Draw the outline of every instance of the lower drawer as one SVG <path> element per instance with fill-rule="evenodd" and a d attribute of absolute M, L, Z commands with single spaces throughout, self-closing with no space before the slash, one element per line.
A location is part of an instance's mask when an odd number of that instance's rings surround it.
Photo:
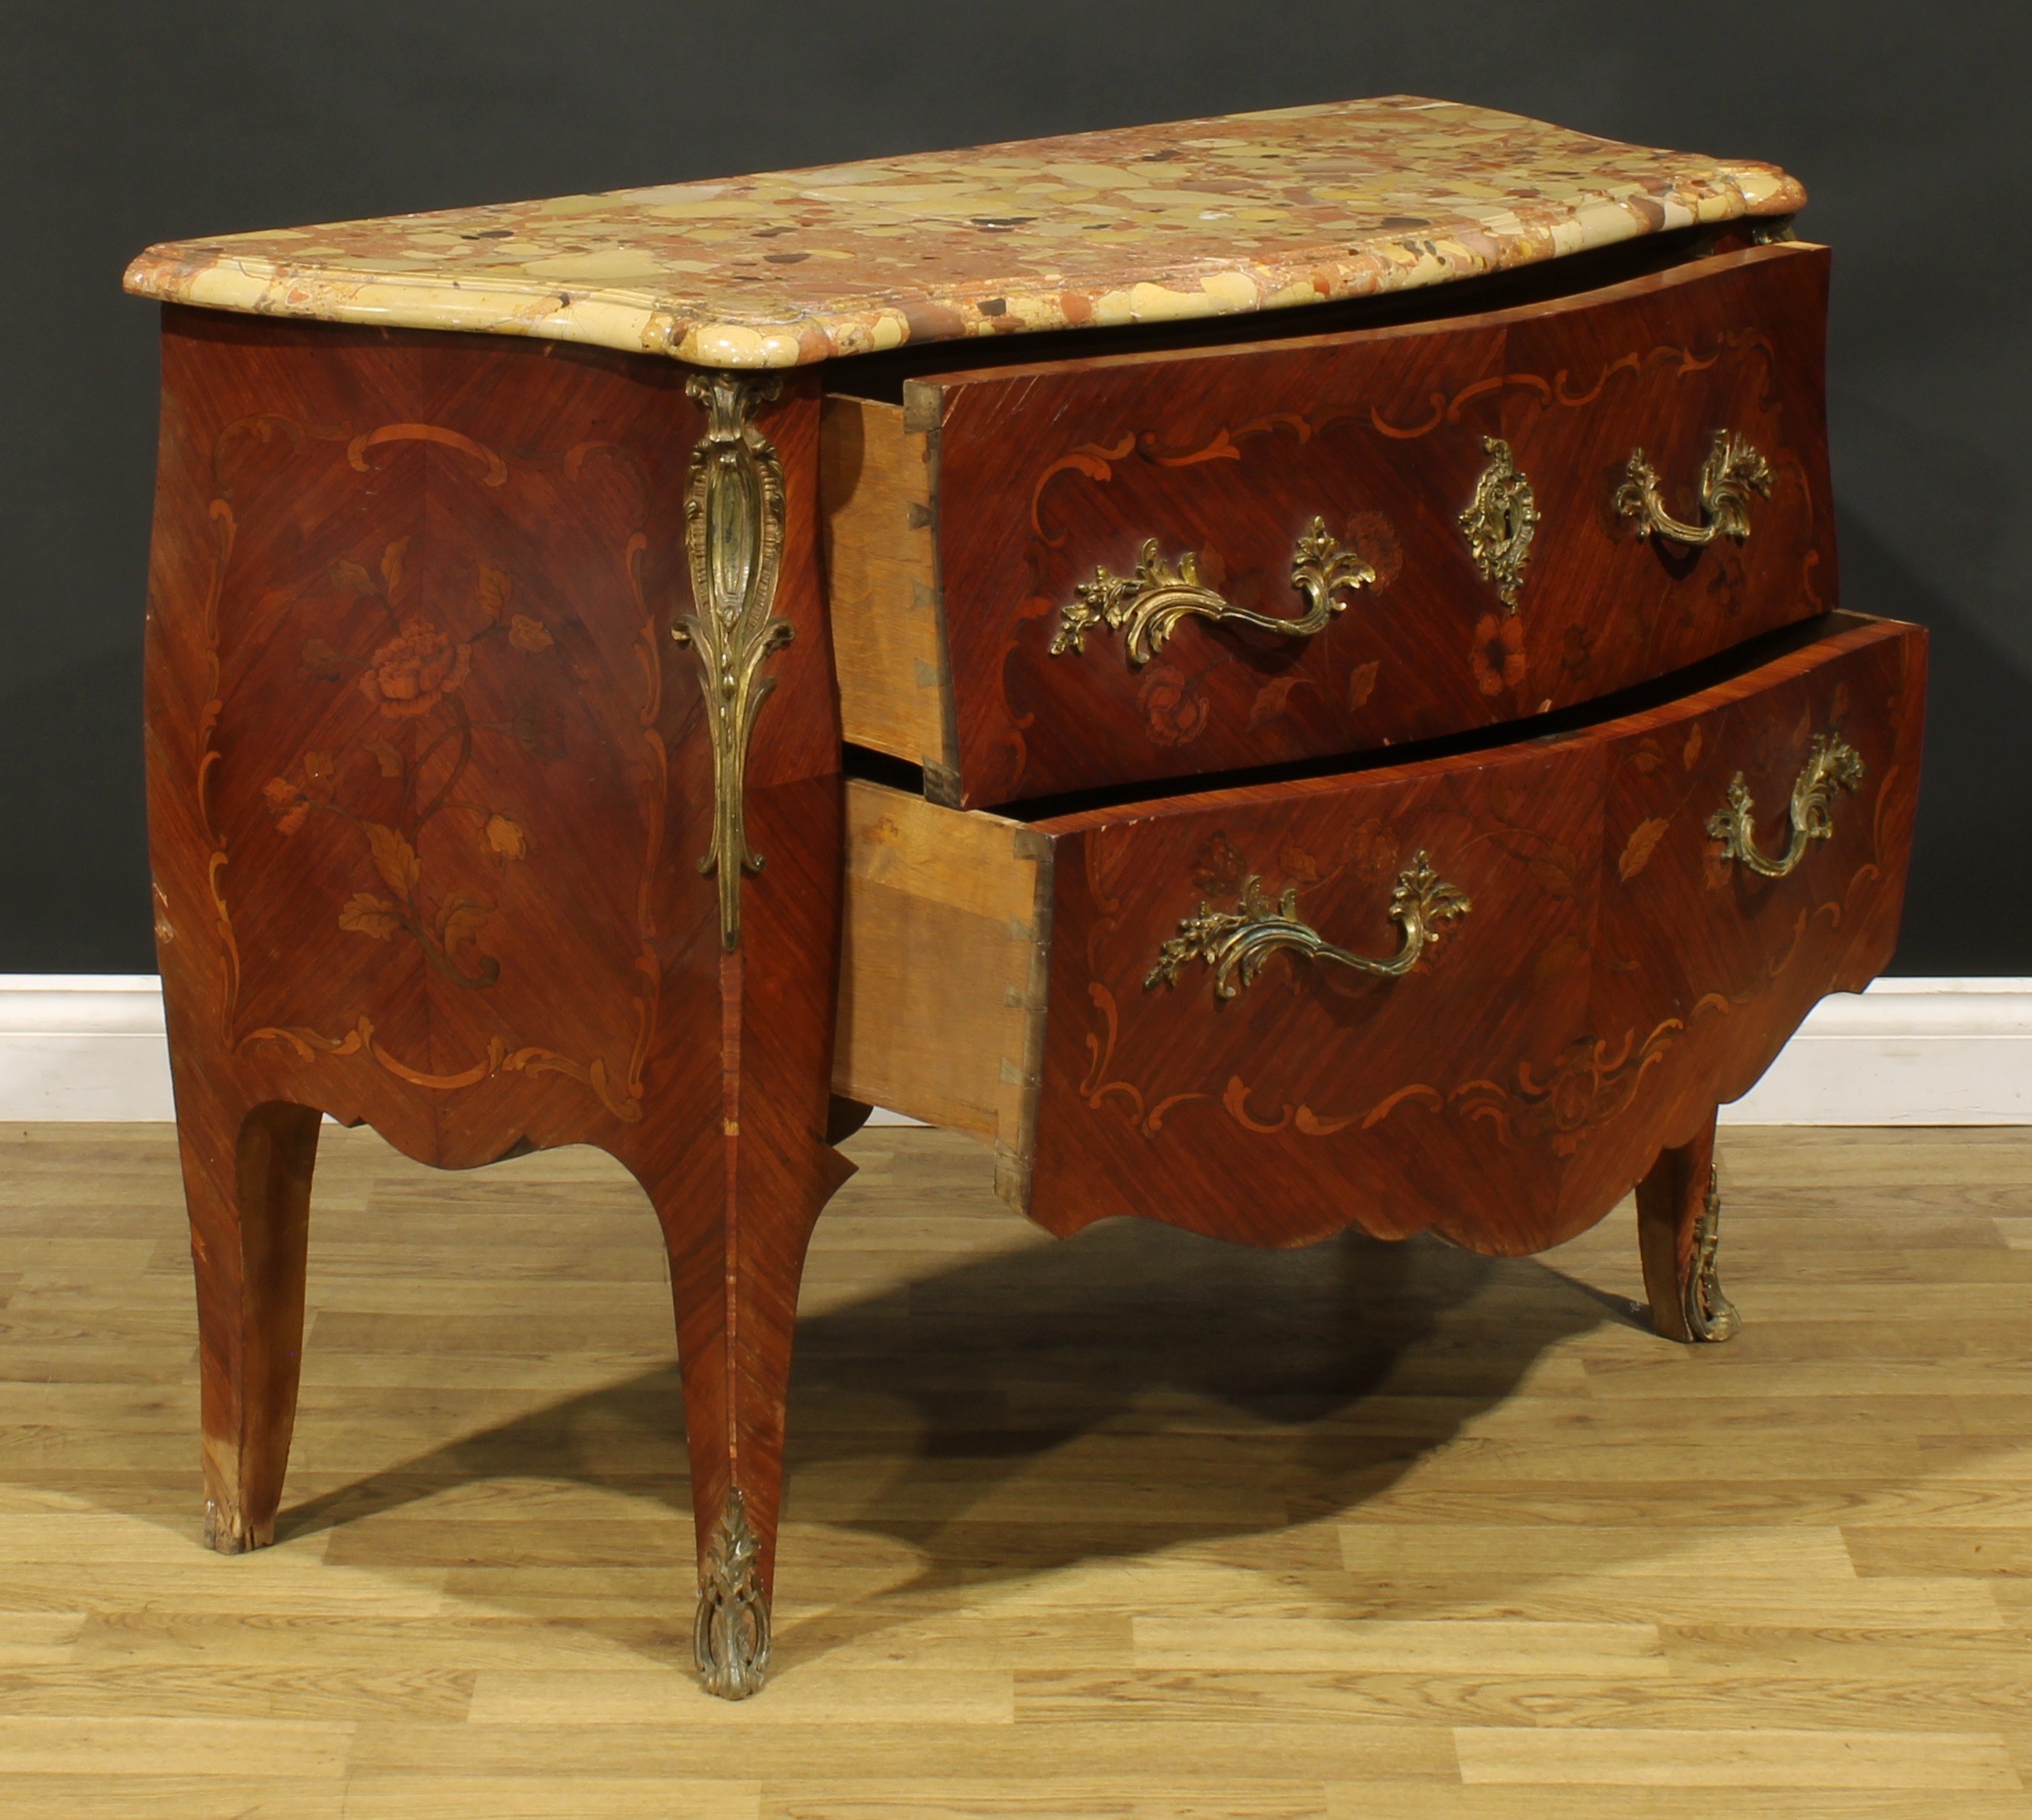
<path fill-rule="evenodd" d="M 1301 1244 L 1353 1224 L 1383 1237 L 1433 1227 L 1477 1251 L 1522 1254 L 1557 1243 L 1606 1214 L 1665 1146 L 1687 1142 L 1717 1105 L 1747 1092 L 1818 997 L 1862 987 L 1890 958 L 1909 854 L 1923 715 L 1925 635 L 1915 627 L 1834 615 L 1817 635 L 1750 670 L 1659 707 L 1559 736 L 1412 764 L 1178 797 L 1023 823 L 858 782 L 849 784 L 849 882 L 835 1089 L 991 1141 L 1003 1196 L 1056 1233 L 1130 1213 L 1252 1243 Z"/>

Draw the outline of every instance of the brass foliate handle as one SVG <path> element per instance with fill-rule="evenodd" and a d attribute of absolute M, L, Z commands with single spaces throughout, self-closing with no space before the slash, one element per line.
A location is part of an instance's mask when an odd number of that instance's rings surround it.
<path fill-rule="evenodd" d="M 1085 635 L 1097 627 L 1123 630 L 1128 659 L 1136 667 L 1147 663 L 1187 616 L 1241 625 L 1301 640 L 1315 635 L 1345 607 L 1341 594 L 1375 581 L 1375 570 L 1358 552 L 1342 544 L 1328 532 L 1324 519 L 1316 517 L 1296 544 L 1291 573 L 1291 585 L 1306 597 L 1306 611 L 1292 619 L 1268 616 L 1235 605 L 1200 580 L 1196 556 L 1188 550 L 1173 565 L 1162 559 L 1156 538 L 1143 543 L 1135 574 L 1125 578 L 1098 567 L 1093 581 L 1076 586 L 1074 601 L 1060 608 L 1060 625 L 1050 646 L 1051 655 L 1084 651 Z"/>
<path fill-rule="evenodd" d="M 1264 894 L 1258 876 L 1245 881 L 1236 911 L 1216 911 L 1204 900 L 1197 913 L 1180 920 L 1178 934 L 1162 944 L 1156 964 L 1145 979 L 1146 989 L 1176 983 L 1182 967 L 1197 958 L 1213 970 L 1216 997 L 1228 999 L 1253 982 L 1272 953 L 1282 949 L 1378 978 L 1398 978 L 1412 970 L 1426 946 L 1440 939 L 1437 924 L 1467 914 L 1472 901 L 1431 869 L 1426 852 L 1420 851 L 1397 881 L 1388 915 L 1403 932 L 1397 953 L 1381 958 L 1361 955 L 1332 944 L 1297 916 L 1296 889 L 1288 888 L 1274 906 Z"/>
<path fill-rule="evenodd" d="M 1759 876 L 1782 879 L 1798 866 L 1810 842 L 1832 837 L 1832 809 L 1837 789 L 1856 790 L 1864 774 L 1864 763 L 1854 749 L 1834 736 L 1816 736 L 1808 760 L 1794 783 L 1789 807 L 1790 838 L 1785 852 L 1774 861 L 1757 849 L 1754 836 L 1754 804 L 1740 771 L 1728 786 L 1726 806 L 1711 817 L 1707 825 L 1708 836 L 1723 844 L 1725 858 L 1738 861 Z"/>
<path fill-rule="evenodd" d="M 1661 499 L 1659 476 L 1639 448 L 1632 452 L 1624 478 L 1614 499 L 1619 517 L 1635 519 L 1639 538 L 1658 535 L 1686 545 L 1703 546 L 1723 533 L 1740 542 L 1750 536 L 1749 500 L 1751 494 L 1769 497 L 1771 475 L 1767 461 L 1745 438 L 1730 431 L 1718 431 L 1700 475 L 1699 489 L 1706 523 L 1693 525 L 1672 517 Z"/>

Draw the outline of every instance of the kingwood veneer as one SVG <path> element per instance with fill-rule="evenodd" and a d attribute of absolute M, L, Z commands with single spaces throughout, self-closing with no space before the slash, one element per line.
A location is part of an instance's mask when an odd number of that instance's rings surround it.
<path fill-rule="evenodd" d="M 764 1678 L 798 1275 L 813 1221 L 849 1170 L 830 1146 L 881 1101 L 992 1142 L 1004 1195 L 1056 1233 L 1132 1213 L 1257 1244 L 1434 1227 L 1486 1253 L 1542 1249 L 1595 1221 L 1636 1183 L 1654 1319 L 1673 1338 L 1726 1338 L 1711 1161 L 1715 1105 L 1745 1091 L 1818 995 L 1864 984 L 1891 952 L 1909 844 L 1923 703 L 1923 635 L 1838 615 L 1821 390 L 1827 258 L 1783 229 L 1803 194 L 1783 172 L 1592 141 L 1506 115 L 1397 99 L 853 167 L 186 244 L 145 253 L 128 283 L 169 305 L 147 669 L 157 918 L 199 1294 L 209 1533 L 230 1552 L 272 1537 L 295 1408 L 312 1156 L 325 1112 L 448 1168 L 573 1142 L 610 1150 L 645 1186 L 670 1249 L 700 1557 L 699 1667 L 716 1692 L 745 1695 Z"/>

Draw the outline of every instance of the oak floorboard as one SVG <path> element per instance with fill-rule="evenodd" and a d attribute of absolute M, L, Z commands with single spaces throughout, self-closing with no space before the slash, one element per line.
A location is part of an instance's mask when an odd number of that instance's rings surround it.
<path fill-rule="evenodd" d="M 1066 1816 L 1106 1816 L 1108 1820 L 1328 1820 L 1327 1792 L 1322 1782 L 1238 1774 L 1230 1778 L 1177 1775 L 1156 1784 L 1146 1779 L 1040 1776 L 1017 1787 L 976 1778 L 871 1778 L 857 1783 L 823 1780 L 771 1784 L 761 1812 L 763 1820 L 1065 1820 Z"/>
<path fill-rule="evenodd" d="M 2023 1820 L 2027 1804 L 2021 1793 L 1957 1790 L 1946 1795 L 1933 1789 L 1879 1790 L 1730 1787 L 1723 1794 L 1706 1785 L 1684 1789 L 1619 1786 L 1405 1784 L 1333 1784 L 1328 1789 L 1327 1820 L 1716 1820 L 1720 1814 L 1730 1820 Z"/>
<path fill-rule="evenodd" d="M 1688 1350 L 1649 1334 L 1630 1208 L 1543 1258 L 1492 1261 L 1416 1240 L 1380 1274 L 1364 1242 L 1259 1254 L 1120 1222 L 1058 1245 L 999 1207 L 986 1149 L 942 1132 L 875 1128 L 849 1142 L 861 1170 L 819 1224 L 803 1300 L 772 1686 L 738 1707 L 705 1697 L 689 1670 L 688 1497 L 665 1266 L 647 1203 L 609 1159 L 568 1150 L 453 1176 L 412 1166 L 368 1132 L 325 1128 L 313 1204 L 309 1328 L 296 1450 L 274 1548 L 231 1561 L 200 1547 L 194 1318 L 175 1146 L 167 1126 L 0 1127 L 0 1813 L 77 1820 L 2026 1820 L 2032 1789 L 2032 1132 L 1723 1132 L 1723 1277 L 1746 1322 L 1730 1346 Z"/>
<path fill-rule="evenodd" d="M 1742 1673 L 1726 1667 L 1700 1673 L 1675 1658 L 1648 1674 L 1576 1675 L 1499 1673 L 1479 1663 L 1470 1673 L 1384 1673 L 1306 1668 L 1018 1672 L 1015 1685 L 1017 1721 L 1075 1723 L 1098 1711 L 1112 1720 L 1252 1725 L 1268 1712 L 1345 1723 L 1617 1726 L 1633 1724 L 1737 1728 L 1765 1726 L 1839 1731 L 1850 1723 L 1859 1697 L 1878 1703 L 1880 1719 L 1916 1730 L 1990 1731 L 2017 1724 L 2032 1702 L 2032 1659 L 2015 1672 L 1957 1675 L 1940 1668 L 1894 1690 L 1861 1673 L 1808 1674 L 1770 1665 Z"/>
<path fill-rule="evenodd" d="M 613 1776 L 553 1779 L 538 1776 L 499 1776 L 423 1774 L 350 1778 L 345 1787 L 342 1820 L 762 1820 L 761 1784 L 752 1779 L 707 1779 L 691 1777 Z"/>
<path fill-rule="evenodd" d="M 222 1768 L 210 1773 L 132 1774 L 94 1771 L 88 1775 L 0 1771 L 0 1793 L 9 1804 L 9 1812 L 42 1820 L 346 1820 L 346 1790 L 342 1779 L 312 1783 L 282 1774 L 235 1774 Z"/>
<path fill-rule="evenodd" d="M 1997 1732 L 1878 1731 L 1849 1726 L 1833 1731 L 1766 1726 L 1754 1729 L 1544 1726 L 1460 1728 L 1455 1734 L 1464 1779 L 1470 1783 L 1619 1784 L 1651 1786 L 1846 1788 L 2007 1790 L 2020 1787 L 2005 1740 Z"/>

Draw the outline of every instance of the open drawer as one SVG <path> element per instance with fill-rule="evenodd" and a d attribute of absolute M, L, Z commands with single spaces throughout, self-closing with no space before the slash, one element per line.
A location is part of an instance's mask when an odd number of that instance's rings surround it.
<path fill-rule="evenodd" d="M 1024 823 L 856 781 L 848 785 L 849 886 L 834 1090 L 972 1132 L 996 1146 L 1002 1194 L 1055 1232 L 1130 1213 L 1252 1243 L 1304 1243 L 1351 1224 L 1386 1237 L 1432 1226 L 1474 1249 L 1514 1255 L 1554 1245 L 1607 1213 L 1665 1146 L 1687 1143 L 1717 1104 L 1747 1092 L 1818 997 L 1863 987 L 1892 953 L 1909 848 L 1923 717 L 1925 634 L 1915 627 L 1836 614 L 1756 664 L 1660 705 L 1542 738 L 1336 775 L 1195 794 Z"/>
<path fill-rule="evenodd" d="M 909 381 L 901 403 L 828 398 L 821 445 L 831 610 L 847 739 L 924 766 L 933 796 L 959 806 L 991 806 L 1090 788 L 1224 772 L 1457 734 L 1604 697 L 1820 611 L 1836 600 L 1822 397 L 1827 251 L 1780 244 L 1716 255 L 1654 275 L 1505 311 L 1281 340 L 1033 363 Z"/>

